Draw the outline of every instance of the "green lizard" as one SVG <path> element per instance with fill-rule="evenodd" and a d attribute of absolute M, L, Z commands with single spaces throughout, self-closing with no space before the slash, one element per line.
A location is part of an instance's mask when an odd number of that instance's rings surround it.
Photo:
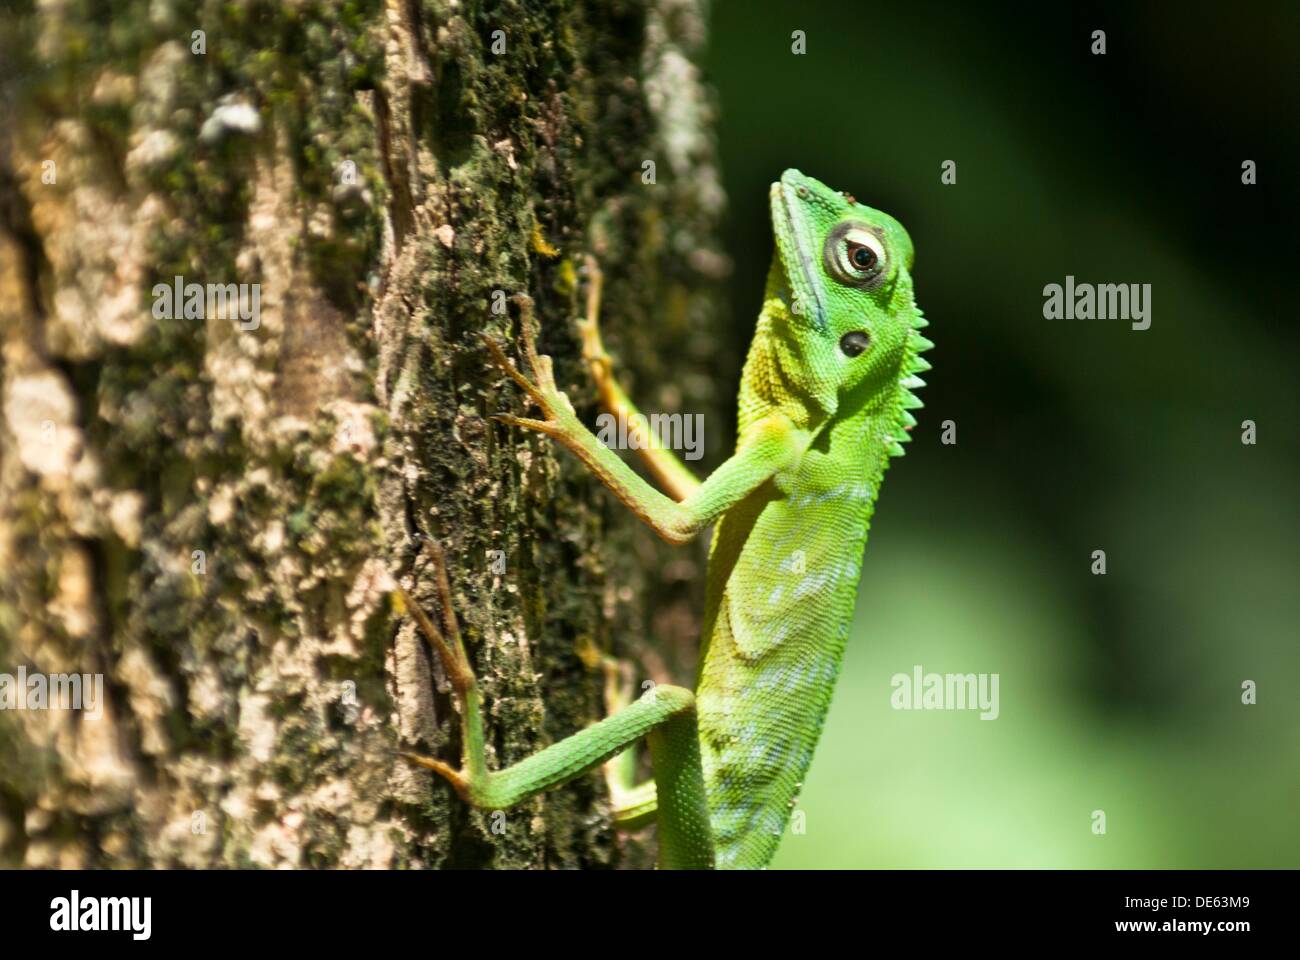
<path fill-rule="evenodd" d="M 655 779 L 636 788 L 624 779 L 614 792 L 616 822 L 625 824 L 657 818 L 661 868 L 762 867 L 771 860 L 790 816 L 822 728 L 845 645 L 872 508 L 890 457 L 901 455 L 920 402 L 912 393 L 929 364 L 918 355 L 933 345 L 919 333 L 926 324 L 912 297 L 913 243 L 899 222 L 792 169 L 769 192 L 776 244 L 762 306 L 740 384 L 737 451 L 701 483 L 672 452 L 654 443 L 640 444 L 649 469 L 671 496 L 660 493 L 592 435 L 554 381 L 550 357 L 536 354 L 530 299 L 519 295 L 522 349 L 532 378 L 520 372 L 491 338 L 487 344 L 496 361 L 542 411 L 543 420 L 499 414 L 501 422 L 551 436 L 575 454 L 633 512 L 669 542 L 682 543 L 715 524 L 709 560 L 701 658 L 696 690 L 660 684 L 600 722 L 502 771 L 487 771 L 480 695 L 461 644 L 440 549 L 430 543 L 442 607 L 438 626 L 402 591 L 400 596 L 436 649 L 461 705 L 463 768 L 413 754 L 406 756 L 446 777 L 466 801 L 482 809 L 503 809 L 605 763 L 645 737 L 650 749 Z M 583 350 L 606 409 L 625 418 L 637 411 L 612 376 L 596 325 L 600 295 L 598 271 L 589 288 Z"/>

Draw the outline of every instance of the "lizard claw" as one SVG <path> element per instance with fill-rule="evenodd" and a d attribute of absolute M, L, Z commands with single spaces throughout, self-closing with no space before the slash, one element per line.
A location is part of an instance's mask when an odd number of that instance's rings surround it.
<path fill-rule="evenodd" d="M 503 347 L 495 338 L 489 335 L 483 335 L 484 342 L 497 365 L 528 394 L 537 405 L 545 409 L 547 400 L 542 391 L 520 371 L 506 355 Z"/>
<path fill-rule="evenodd" d="M 525 294 L 516 294 L 512 299 L 520 309 L 520 337 L 523 351 L 538 388 L 544 394 L 550 396 L 560 393 L 554 379 L 552 359 L 548 356 L 537 354 L 534 325 L 533 300 Z"/>
<path fill-rule="evenodd" d="M 552 422 L 520 417 L 503 413 L 493 414 L 492 419 L 505 425 L 534 430 L 545 434 L 552 435 L 556 434 L 556 426 Z"/>
<path fill-rule="evenodd" d="M 464 773 L 439 760 L 408 751 L 400 751 L 400 756 L 408 761 L 420 766 L 434 771 L 447 780 L 463 799 L 469 800 L 469 782 Z"/>
<path fill-rule="evenodd" d="M 525 294 L 516 294 L 512 299 L 520 307 L 520 338 L 523 353 L 532 374 L 531 380 L 507 357 L 502 344 L 490 335 L 484 335 L 484 342 L 496 363 L 529 397 L 545 414 L 546 420 L 522 418 L 506 414 L 497 414 L 492 418 L 500 422 L 556 436 L 562 433 L 562 416 L 574 416 L 574 409 L 566 394 L 559 390 L 555 382 L 552 358 L 537 353 L 533 325 L 533 300 Z"/>

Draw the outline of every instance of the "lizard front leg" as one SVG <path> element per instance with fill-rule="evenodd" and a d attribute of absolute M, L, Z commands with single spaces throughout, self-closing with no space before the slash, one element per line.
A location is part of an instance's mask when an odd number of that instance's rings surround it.
<path fill-rule="evenodd" d="M 490 337 L 485 340 L 495 360 L 543 412 L 544 420 L 497 414 L 497 421 L 551 436 L 575 454 L 630 510 L 670 543 L 684 543 L 784 468 L 794 464 L 808 444 L 811 436 L 778 413 L 755 423 L 738 444 L 737 452 L 680 502 L 663 495 L 635 473 L 615 452 L 608 449 L 580 422 L 567 396 L 556 386 L 551 358 L 537 353 L 534 341 L 532 299 L 521 293 L 514 298 L 520 309 L 521 345 L 533 379 L 522 374 L 506 356 L 501 344 Z"/>

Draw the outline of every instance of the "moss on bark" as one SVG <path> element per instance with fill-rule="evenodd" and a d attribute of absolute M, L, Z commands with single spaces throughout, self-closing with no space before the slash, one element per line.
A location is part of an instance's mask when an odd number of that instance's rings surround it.
<path fill-rule="evenodd" d="M 530 292 L 560 381 L 590 421 L 594 399 L 574 339 L 582 254 L 595 252 L 608 272 L 606 336 L 643 408 L 716 414 L 722 391 L 707 373 L 715 280 L 726 264 L 712 247 L 722 201 L 711 148 L 709 99 L 694 66 L 705 32 L 696 0 L 598 3 L 373 2 L 109 3 L 69 0 L 8 14 L 0 38 L 8 125 L 0 134 L 0 315 L 4 417 L 0 427 L 0 670 L 104 673 L 106 702 L 98 713 L 0 711 L 0 864 L 61 866 L 595 866 L 644 863 L 645 851 L 615 843 L 601 781 L 591 776 L 498 818 L 465 809 L 444 786 L 393 758 L 399 744 L 456 758 L 455 716 L 422 640 L 390 608 L 389 577 L 415 575 L 420 596 L 430 599 L 416 534 L 439 537 L 451 556 L 457 610 L 486 695 L 493 763 L 512 762 L 602 715 L 600 654 L 658 651 L 650 676 L 688 669 L 703 550 L 668 553 L 570 460 L 487 419 L 522 400 L 486 361 L 480 334 L 513 335 L 498 293 Z M 156 316 L 153 288 L 179 276 L 192 283 L 260 283 L 260 321 Z"/>

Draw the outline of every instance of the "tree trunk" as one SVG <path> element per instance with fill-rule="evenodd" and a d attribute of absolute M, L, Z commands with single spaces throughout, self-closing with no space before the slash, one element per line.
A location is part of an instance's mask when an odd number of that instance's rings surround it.
<path fill-rule="evenodd" d="M 615 841 L 602 780 L 592 775 L 503 814 L 471 812 L 443 783 L 395 756 L 403 748 L 459 760 L 456 712 L 425 641 L 391 601 L 394 577 L 435 609 L 418 535 L 436 538 L 447 550 L 457 613 L 486 698 L 490 763 L 508 765 L 603 715 L 601 657 L 653 655 L 649 677 L 689 682 L 704 550 L 668 551 L 552 443 L 491 422 L 492 412 L 524 409 L 519 391 L 488 363 L 480 333 L 516 338 L 505 298 L 523 290 L 537 300 L 542 347 L 588 424 L 597 410 L 575 337 L 583 253 L 595 253 L 607 272 L 605 333 L 622 377 L 644 409 L 701 412 L 716 427 L 726 384 L 710 367 L 716 279 L 726 268 L 713 236 L 722 205 L 710 134 L 711 104 L 694 63 L 705 37 L 700 0 L 579 4 L 429 0 L 203 3 L 193 15 L 169 3 L 58 0 L 6 16 L 0 36 L 4 119 L 0 126 L 0 335 L 4 336 L 0 454 L 0 679 L 28 674 L 28 699 L 0 711 L 0 866 L 582 867 L 644 864 L 647 850 Z M 102 674 L 101 702 L 85 686 L 82 710 L 35 708 L 32 675 Z M 245 284 L 245 315 L 215 306 L 208 285 Z M 188 284 L 204 285 L 204 302 L 187 313 Z M 723 429 L 710 430 L 710 457 L 727 445 Z"/>

